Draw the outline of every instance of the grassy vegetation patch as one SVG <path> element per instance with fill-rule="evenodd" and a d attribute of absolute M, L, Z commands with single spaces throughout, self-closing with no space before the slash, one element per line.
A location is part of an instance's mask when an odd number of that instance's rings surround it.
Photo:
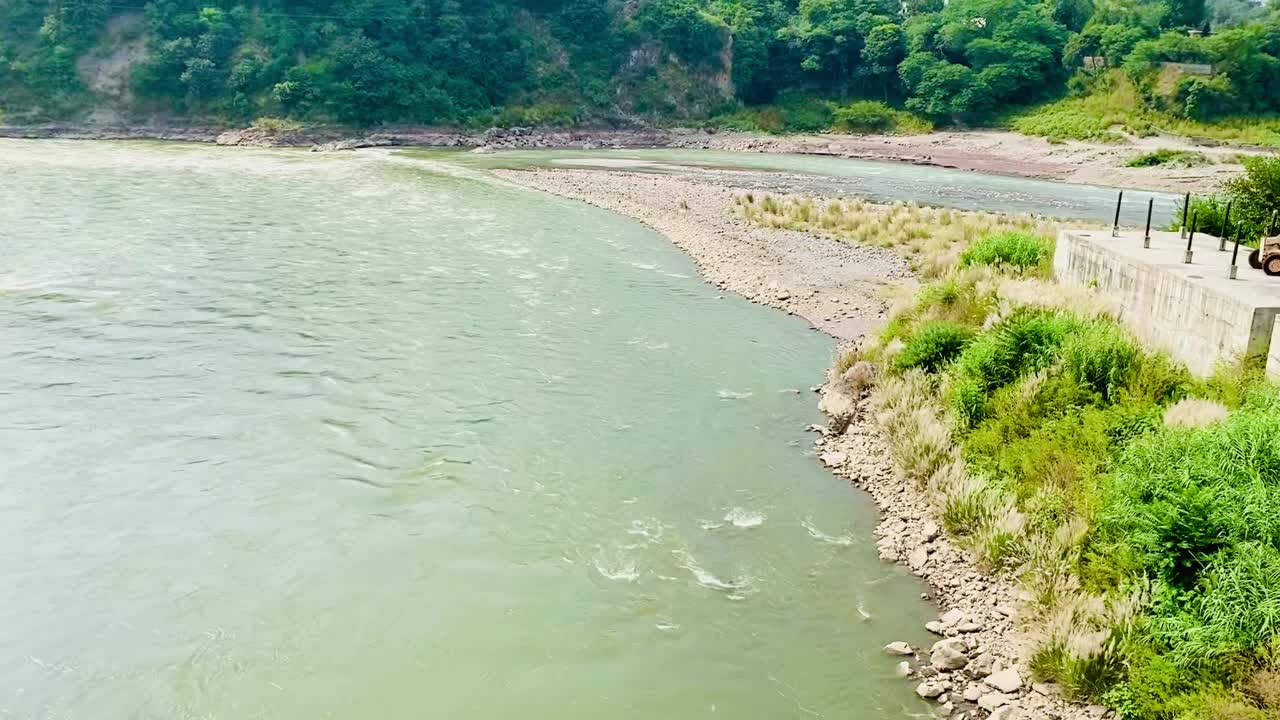
<path fill-rule="evenodd" d="M 1012 215 L 922 207 L 912 203 L 895 203 L 889 206 L 872 204 L 859 199 L 820 201 L 812 198 L 744 195 L 737 198 L 738 212 L 747 220 L 760 226 L 820 232 L 856 243 L 900 249 L 921 276 L 939 278 L 954 269 L 963 251 L 973 242 L 992 234 L 1015 233 L 1026 236 L 1037 236 L 1047 243 L 1052 229 L 1045 221 L 1025 215 Z"/>
<path fill-rule="evenodd" d="M 770 105 L 758 106 L 734 106 L 716 113 L 703 124 L 708 127 L 721 129 L 779 134 L 820 132 L 910 134 L 921 134 L 933 131 L 933 125 L 929 120 L 878 101 L 860 100 L 845 104 L 812 96 L 787 96 Z"/>
<path fill-rule="evenodd" d="M 1272 116 L 1216 116 L 1211 122 L 1196 120 L 1151 108 L 1142 94 L 1125 73 L 1114 71 L 1100 81 L 1095 83 L 1091 92 L 1077 96 L 1071 96 L 1023 110 L 1005 118 L 1001 123 L 1024 134 L 1042 136 L 1054 140 L 1088 140 L 1106 142 L 1121 142 L 1127 135 L 1146 137 L 1162 132 L 1182 136 L 1276 147 L 1280 147 L 1280 119 Z"/>
<path fill-rule="evenodd" d="M 1148 167 L 1164 165 L 1175 167 L 1191 167 L 1210 163 L 1210 159 L 1204 154 L 1199 152 L 1162 148 L 1151 152 L 1138 155 L 1128 161 L 1125 166 L 1132 167 Z"/>
<path fill-rule="evenodd" d="M 1053 241 L 1043 236 L 1022 232 L 1002 232 L 985 236 L 968 247 L 960 256 L 960 266 L 982 265 L 1005 266 L 1019 270 L 1041 269 L 1047 272 L 1053 256 Z"/>
<path fill-rule="evenodd" d="M 1226 367 L 1212 377 L 1199 380 L 1167 356 L 1144 348 L 1116 319 L 1066 306 L 1027 305 L 1016 294 L 1031 285 L 1050 296 L 1052 284 L 1023 270 L 1037 265 L 1039 256 L 1029 253 L 1019 263 L 992 249 L 1018 245 L 989 232 L 971 243 L 955 265 L 896 312 L 878 339 L 861 353 L 885 367 L 871 402 L 903 472 L 930 493 L 941 521 L 986 564 L 1015 574 L 1025 588 L 1033 643 L 1027 658 L 1036 679 L 1056 681 L 1071 694 L 1113 706 L 1125 719 L 1274 718 L 1280 710 L 1280 390 L 1253 374 Z"/>

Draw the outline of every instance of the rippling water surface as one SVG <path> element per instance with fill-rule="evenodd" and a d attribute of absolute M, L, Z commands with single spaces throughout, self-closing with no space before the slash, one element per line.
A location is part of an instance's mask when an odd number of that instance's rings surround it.
<path fill-rule="evenodd" d="M 663 238 L 609 213 L 497 183 L 475 169 L 377 154 L 324 155 L 179 146 L 0 141 L 0 716 L 19 718 L 270 718 L 902 718 L 925 710 L 878 649 L 891 640 L 917 640 L 926 612 L 916 582 L 875 559 L 869 503 L 816 466 L 801 427 L 817 419 L 811 386 L 830 359 L 831 343 L 792 318 L 714 293 Z"/>

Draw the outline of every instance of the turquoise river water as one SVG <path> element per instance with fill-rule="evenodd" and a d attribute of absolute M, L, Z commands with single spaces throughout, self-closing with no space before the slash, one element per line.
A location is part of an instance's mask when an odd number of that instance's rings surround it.
<path fill-rule="evenodd" d="M 293 719 L 907 718 L 928 712 L 879 648 L 892 640 L 919 641 L 930 612 L 917 581 L 876 559 L 870 502 L 819 468 L 802 427 L 819 419 L 809 391 L 830 361 L 833 345 L 795 318 L 715 293 L 665 239 L 622 217 L 492 180 L 475 158 L 225 149 L 178 145 L 0 141 L 0 717 L 37 719 Z M 685 153 L 662 159 L 723 165 L 735 158 Z M 581 161 L 582 153 L 529 155 L 520 162 Z"/>
<path fill-rule="evenodd" d="M 875 558 L 870 504 L 813 462 L 803 425 L 818 420 L 811 392 L 831 356 L 831 343 L 794 318 L 716 294 L 666 240 L 622 217 L 490 180 L 477 170 L 375 154 L 324 155 L 175 145 L 0 141 L 0 698 L 0 717 L 89 719 L 706 718 L 909 717 L 925 710 L 878 648 L 891 640 L 917 638 L 928 611 L 915 581 Z"/>

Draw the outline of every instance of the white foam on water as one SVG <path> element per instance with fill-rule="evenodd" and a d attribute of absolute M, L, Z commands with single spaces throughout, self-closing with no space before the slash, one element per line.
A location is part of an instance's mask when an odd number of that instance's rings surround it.
<path fill-rule="evenodd" d="M 722 389 L 717 391 L 717 397 L 723 400 L 738 400 L 752 397 L 753 393 L 748 391 L 737 391 Z"/>
<path fill-rule="evenodd" d="M 829 544 L 846 547 L 853 545 L 854 540 L 851 535 L 832 536 L 825 533 L 815 527 L 812 522 L 811 518 L 807 518 L 802 521 L 803 528 L 804 526 L 811 537 Z"/>
<path fill-rule="evenodd" d="M 664 528 L 662 524 L 654 518 L 645 518 L 643 519 L 633 520 L 630 527 L 626 532 L 631 535 L 642 537 L 650 544 L 658 542 L 661 538 L 664 532 Z"/>
<path fill-rule="evenodd" d="M 764 513 L 757 511 L 749 510 L 739 507 L 734 507 L 726 513 L 724 520 L 735 527 L 745 529 L 758 527 L 764 524 L 767 517 Z"/>
<path fill-rule="evenodd" d="M 869 622 L 872 618 L 872 616 L 860 599 L 856 606 L 857 611 L 861 620 L 864 622 Z"/>
<path fill-rule="evenodd" d="M 679 561 L 682 567 L 690 572 L 698 584 L 706 588 L 729 593 L 728 598 L 733 599 L 745 599 L 753 590 L 750 577 L 740 576 L 730 581 L 723 580 L 700 565 L 692 555 L 683 550 L 677 550 L 672 552 Z"/>
<path fill-rule="evenodd" d="M 640 572 L 633 558 L 615 554 L 611 557 L 607 557 L 604 551 L 599 551 L 593 560 L 593 566 L 600 575 L 610 581 L 633 582 L 640 578 Z"/>
<path fill-rule="evenodd" d="M 725 526 L 724 522 L 711 521 L 707 520 L 699 520 L 699 526 L 704 530 L 716 530 Z"/>

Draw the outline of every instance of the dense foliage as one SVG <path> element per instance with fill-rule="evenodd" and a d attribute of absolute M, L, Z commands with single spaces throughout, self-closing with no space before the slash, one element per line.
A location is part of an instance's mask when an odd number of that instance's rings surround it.
<path fill-rule="evenodd" d="M 1195 120 L 1274 111 L 1280 99 L 1280 20 L 1242 0 L 1139 0 L 907 0 L 403 0 L 0 0 L 0 110 L 22 118 L 74 117 L 96 107 L 134 115 L 161 114 L 246 121 L 260 116 L 357 123 L 552 125 L 701 120 L 732 127 L 755 125 L 766 130 L 887 130 L 928 127 L 893 115 L 895 105 L 936 122 L 986 122 L 998 111 L 1102 84 L 1107 73 L 1083 67 L 1121 68 L 1145 108 Z M 1212 76 L 1169 69 L 1169 62 L 1213 65 Z"/>
<path fill-rule="evenodd" d="M 982 562 L 1012 573 L 1023 583 L 1031 642 L 1028 660 L 1035 679 L 1053 681 L 1078 698 L 1100 701 L 1130 720 L 1260 720 L 1280 716 L 1280 390 L 1260 380 L 1257 369 L 1226 368 L 1208 380 L 1196 378 L 1168 357 L 1141 346 L 1122 325 L 1080 297 L 1036 277 L 1032 234 L 1015 243 L 1006 233 L 979 238 L 945 278 L 925 287 L 859 357 L 881 362 L 886 371 L 872 400 L 902 470 L 929 491 L 947 528 L 973 549 Z M 1022 246 L 1027 249 L 1026 264 L 1005 259 Z"/>
<path fill-rule="evenodd" d="M 1276 212 L 1280 207 L 1280 158 L 1264 156 L 1243 157 L 1245 172 L 1224 182 L 1222 196 L 1196 196 L 1186 213 L 1188 226 L 1193 224 L 1198 232 L 1204 232 L 1219 237 L 1225 236 L 1233 238 L 1238 231 L 1244 243 L 1256 246 L 1261 237 L 1273 234 L 1279 227 Z M 1184 210 L 1180 201 L 1167 229 L 1177 230 L 1182 227 Z"/>

